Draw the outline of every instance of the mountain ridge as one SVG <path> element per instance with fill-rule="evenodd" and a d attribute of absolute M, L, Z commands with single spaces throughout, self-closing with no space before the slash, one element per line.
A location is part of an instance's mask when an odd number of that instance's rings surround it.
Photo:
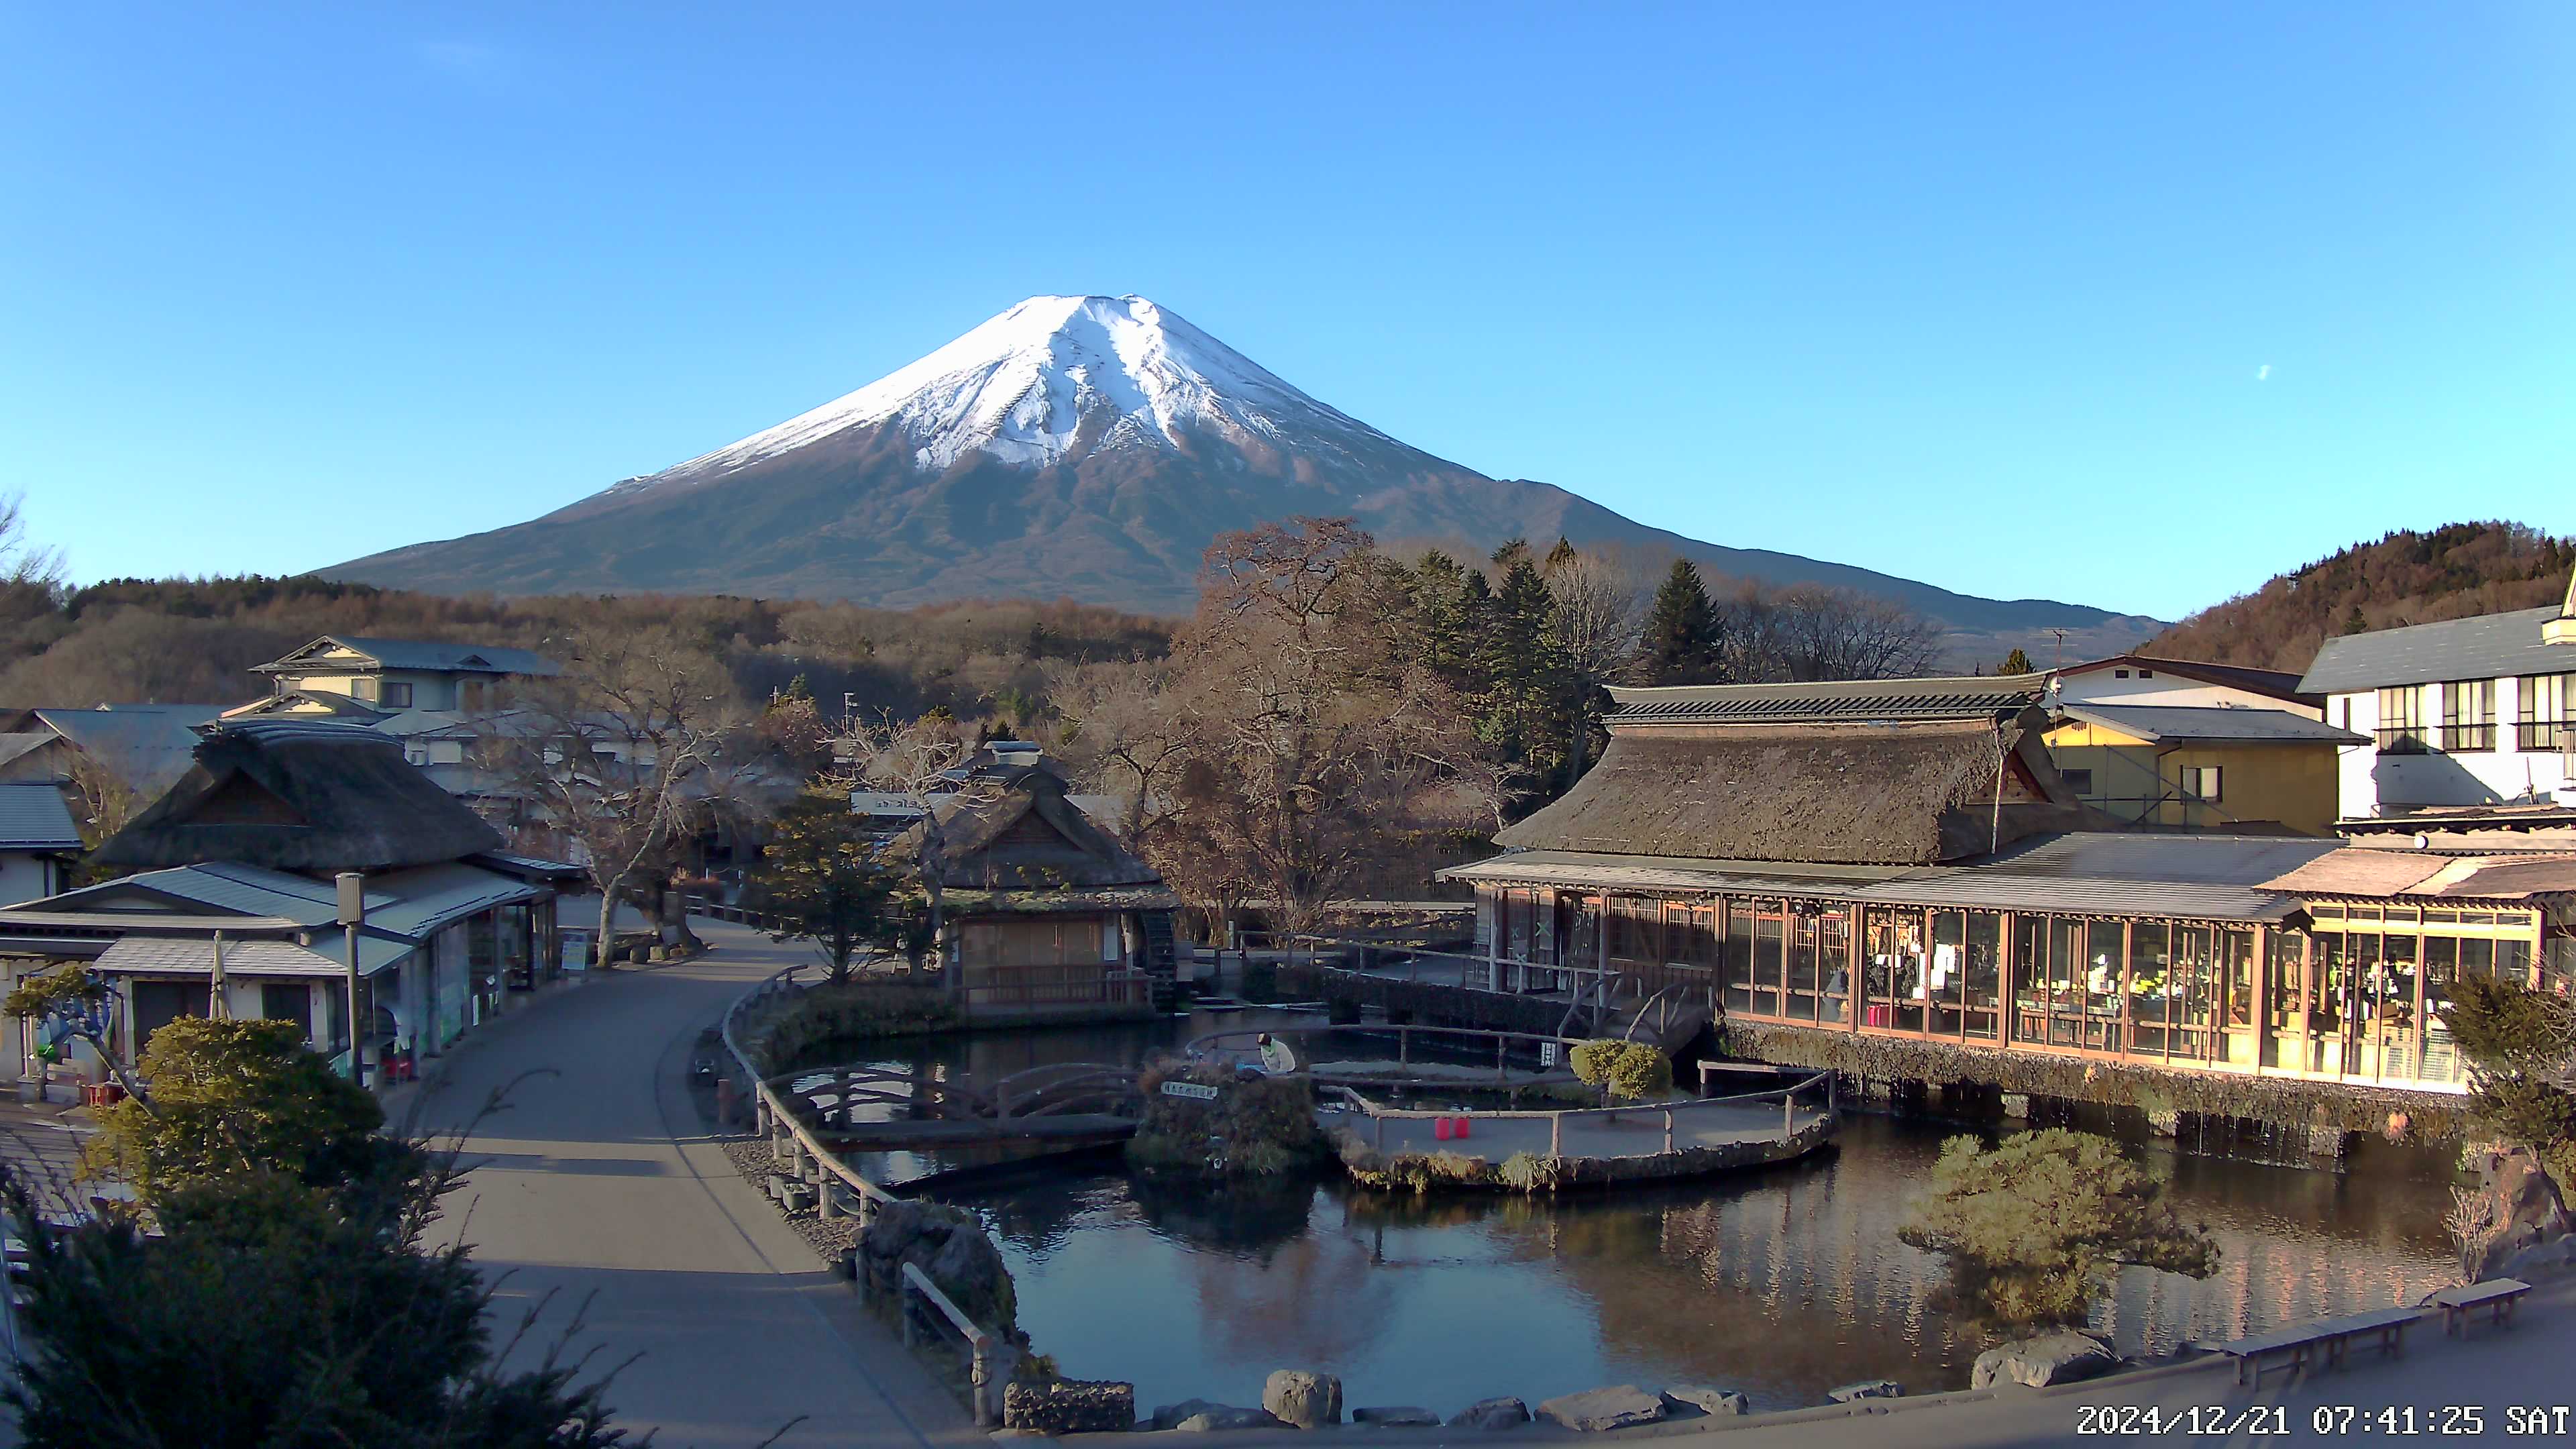
<path fill-rule="evenodd" d="M 1191 608 L 1199 556 L 1215 534 L 1297 514 L 1353 516 L 1388 543 L 1443 543 L 1480 552 L 1511 536 L 1681 555 L 1724 577 L 1853 588 L 1918 608 L 1959 636 L 1953 653 L 1972 658 L 1983 636 L 2026 642 L 2061 627 L 2101 644 L 2142 641 L 2158 621 L 2055 600 L 1993 600 L 1798 554 L 1714 545 L 1640 523 L 1551 483 L 1489 477 L 1406 444 L 1304 393 L 1177 315 L 1141 297 L 1039 297 L 1015 305 L 906 367 L 776 425 L 653 474 L 630 478 L 526 523 L 386 551 L 321 570 L 324 576 L 447 593 L 664 592 L 755 594 L 903 607 L 968 596 L 1061 598 L 1171 614 Z"/>

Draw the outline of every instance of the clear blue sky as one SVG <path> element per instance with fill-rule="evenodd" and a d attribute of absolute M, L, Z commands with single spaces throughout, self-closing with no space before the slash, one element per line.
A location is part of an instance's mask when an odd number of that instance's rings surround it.
<path fill-rule="evenodd" d="M 1315 394 L 1413 444 L 1494 475 L 1546 479 L 1683 534 L 1848 561 L 1990 596 L 2046 595 L 2173 617 L 2385 528 L 2492 515 L 2576 527 L 2576 5 L 1415 6 L 645 6 L 0 4 L 0 477 L 79 576 L 293 570 L 521 519 L 732 440 L 876 378 L 1032 292 L 1141 292 Z"/>

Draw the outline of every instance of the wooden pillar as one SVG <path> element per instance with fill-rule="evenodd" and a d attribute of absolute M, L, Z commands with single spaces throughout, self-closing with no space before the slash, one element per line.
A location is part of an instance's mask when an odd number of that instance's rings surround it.
<path fill-rule="evenodd" d="M 2252 1055 L 2250 1067 L 2253 1074 L 2260 1075 L 2272 1031 L 2270 1019 L 2272 956 L 2271 942 L 2272 926 L 2258 923 L 2254 929 L 2253 942 L 2254 958 L 2250 975 L 2254 999 L 2248 1005 L 2248 1019 L 2252 1029 Z"/>

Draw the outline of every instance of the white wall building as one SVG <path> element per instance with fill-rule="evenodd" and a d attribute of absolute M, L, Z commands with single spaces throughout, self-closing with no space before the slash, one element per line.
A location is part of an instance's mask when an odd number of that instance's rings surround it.
<path fill-rule="evenodd" d="M 2409 821 L 2448 827 L 2492 818 L 2554 821 L 2562 810 L 2576 816 L 2576 585 L 2564 605 L 2351 635 L 2327 641 L 2302 682 L 2302 689 L 2327 696 L 2327 722 L 2370 737 L 2373 743 L 2345 748 L 2339 762 L 2339 810 L 2346 822 Z"/>

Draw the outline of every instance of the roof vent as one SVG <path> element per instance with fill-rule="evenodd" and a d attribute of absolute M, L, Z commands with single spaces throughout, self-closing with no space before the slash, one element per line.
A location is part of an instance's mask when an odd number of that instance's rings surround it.
<path fill-rule="evenodd" d="M 2542 637 L 2544 645 L 2576 645 L 2576 575 L 2571 575 L 2568 594 L 2559 618 L 2543 622 Z"/>

